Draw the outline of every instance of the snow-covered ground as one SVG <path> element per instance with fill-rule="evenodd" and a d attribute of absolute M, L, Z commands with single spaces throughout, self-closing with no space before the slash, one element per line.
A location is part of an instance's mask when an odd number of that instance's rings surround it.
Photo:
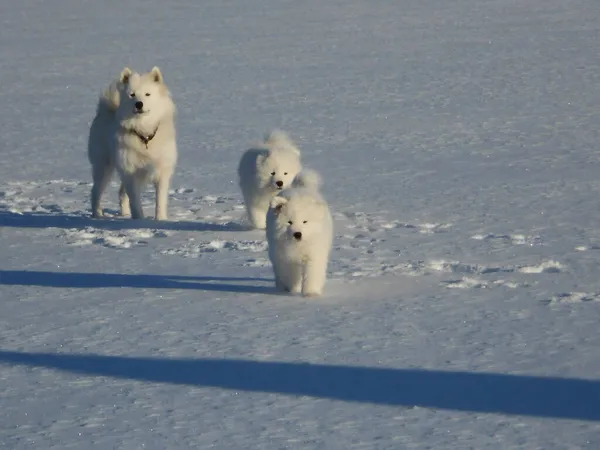
<path fill-rule="evenodd" d="M 596 0 L 371 0 L 49 1 L 0 2 L 0 449 L 600 449 L 600 114 L 600 7 Z M 87 133 L 99 91 L 126 65 L 142 71 L 159 64 L 178 104 L 180 162 L 172 187 L 169 222 L 89 219 L 90 174 L 86 154 Z M 235 171 L 240 152 L 274 126 L 287 130 L 303 149 L 305 163 L 324 174 L 324 191 L 335 214 L 336 236 L 325 297 L 315 300 L 275 293 L 263 232 L 245 230 Z M 117 210 L 116 182 L 107 193 L 108 212 Z"/>

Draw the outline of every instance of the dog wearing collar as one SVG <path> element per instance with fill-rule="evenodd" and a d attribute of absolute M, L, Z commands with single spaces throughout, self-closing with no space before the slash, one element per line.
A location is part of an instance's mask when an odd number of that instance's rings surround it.
<path fill-rule="evenodd" d="M 121 180 L 119 195 L 121 215 L 139 219 L 144 218 L 140 195 L 149 182 L 153 184 L 156 192 L 155 220 L 167 220 L 168 193 L 171 179 L 177 160 L 176 132 L 175 127 L 175 106 L 159 68 L 155 67 L 149 72 L 140 74 L 125 67 L 120 75 L 99 98 L 95 117 L 90 128 L 88 143 L 88 157 L 92 167 L 93 185 L 91 195 L 92 216 L 96 218 L 102 217 L 101 197 L 115 170 L 119 173 Z"/>

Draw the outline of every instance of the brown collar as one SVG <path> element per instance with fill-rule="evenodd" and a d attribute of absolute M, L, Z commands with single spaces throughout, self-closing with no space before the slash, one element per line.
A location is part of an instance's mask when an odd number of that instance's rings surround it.
<path fill-rule="evenodd" d="M 135 135 L 145 144 L 146 148 L 148 148 L 148 145 L 151 140 L 155 137 L 158 130 L 158 125 L 157 127 L 152 134 L 146 136 L 139 133 L 137 130 L 133 129 L 124 128 L 125 131 Z"/>

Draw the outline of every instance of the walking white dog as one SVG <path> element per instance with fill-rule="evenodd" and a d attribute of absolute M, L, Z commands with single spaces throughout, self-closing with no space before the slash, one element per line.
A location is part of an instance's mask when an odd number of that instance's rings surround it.
<path fill-rule="evenodd" d="M 156 192 L 155 219 L 160 220 L 167 220 L 168 190 L 177 159 L 175 123 L 175 106 L 158 67 L 154 67 L 149 73 L 140 74 L 132 71 L 128 68 L 123 69 L 118 80 L 112 83 L 99 99 L 96 115 L 91 125 L 88 143 L 88 157 L 92 166 L 93 184 L 91 196 L 92 216 L 97 218 L 103 216 L 101 197 L 116 167 L 121 179 L 121 185 L 119 193 L 121 215 L 139 219 L 144 217 L 141 201 L 141 195 L 147 183 L 153 182 Z"/>
<path fill-rule="evenodd" d="M 244 152 L 239 163 L 238 170 L 239 182 L 250 223 L 255 228 L 262 229 L 266 228 L 266 216 L 270 201 L 278 192 L 288 187 L 301 169 L 300 151 L 283 131 L 275 130 L 265 137 L 263 142 Z"/>
<path fill-rule="evenodd" d="M 269 257 L 274 271 L 276 288 L 309 297 L 321 295 L 325 284 L 328 263 L 333 237 L 333 221 L 327 203 L 319 192 L 320 178 L 316 172 L 307 170 L 298 174 L 289 189 L 284 190 L 271 200 L 266 222 Z"/>

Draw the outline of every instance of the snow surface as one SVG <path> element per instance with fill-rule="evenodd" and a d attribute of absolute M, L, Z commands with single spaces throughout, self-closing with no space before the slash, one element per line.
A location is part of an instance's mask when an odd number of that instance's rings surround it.
<path fill-rule="evenodd" d="M 0 449 L 600 449 L 600 359 L 598 333 L 600 314 L 600 163 L 599 159 L 600 7 L 596 0 L 330 0 L 186 0 L 162 1 L 24 0 L 0 3 L 0 153 Z M 89 219 L 90 174 L 85 146 L 98 92 L 127 64 L 140 71 L 159 64 L 178 104 L 180 164 L 174 177 L 169 223 Z M 309 300 L 275 293 L 263 233 L 245 229 L 235 171 L 240 152 L 274 126 L 286 129 L 302 148 L 306 165 L 320 170 L 337 225 L 326 296 Z M 117 210 L 116 182 L 107 194 L 108 212 Z"/>

